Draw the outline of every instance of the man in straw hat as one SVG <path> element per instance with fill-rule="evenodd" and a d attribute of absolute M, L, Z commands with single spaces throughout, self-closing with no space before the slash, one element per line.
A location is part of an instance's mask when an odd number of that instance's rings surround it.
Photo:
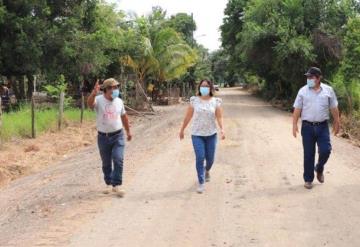
<path fill-rule="evenodd" d="M 125 142 L 124 135 L 124 128 L 129 142 L 132 138 L 128 120 L 123 101 L 119 97 L 119 84 L 115 79 L 111 78 L 104 81 L 101 87 L 103 90 L 103 94 L 99 95 L 100 87 L 98 80 L 95 86 L 87 101 L 88 107 L 96 110 L 96 122 L 98 134 L 98 145 L 102 162 L 102 168 L 107 189 L 103 193 L 108 194 L 112 191 L 121 197 L 124 195 L 124 191 L 121 187 L 122 183 L 123 163 Z"/>

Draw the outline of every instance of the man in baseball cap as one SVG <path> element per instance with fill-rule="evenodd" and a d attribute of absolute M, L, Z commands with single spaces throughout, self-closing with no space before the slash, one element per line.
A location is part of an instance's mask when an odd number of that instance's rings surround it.
<path fill-rule="evenodd" d="M 334 118 L 333 129 L 334 135 L 338 134 L 340 126 L 339 116 L 338 103 L 335 93 L 332 87 L 321 82 L 322 77 L 322 73 L 320 69 L 316 67 L 311 67 L 305 74 L 307 80 L 305 85 L 299 91 L 294 104 L 293 123 L 293 136 L 296 137 L 298 130 L 297 122 L 301 115 L 302 123 L 301 131 L 304 153 L 304 170 L 303 177 L 305 181 L 305 188 L 311 189 L 314 178 L 314 171 L 315 169 L 317 179 L 320 183 L 324 183 L 324 167 L 328 160 L 332 149 L 328 124 L 330 118 L 329 115 L 329 110 Z M 319 157 L 316 166 L 315 163 L 316 144 L 318 148 Z"/>
<path fill-rule="evenodd" d="M 311 76 L 320 77 L 322 76 L 322 73 L 320 69 L 316 67 L 311 67 L 304 75 L 308 77 L 313 77 Z"/>

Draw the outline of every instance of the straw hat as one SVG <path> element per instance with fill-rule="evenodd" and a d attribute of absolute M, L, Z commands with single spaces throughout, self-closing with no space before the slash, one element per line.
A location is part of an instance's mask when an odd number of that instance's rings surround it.
<path fill-rule="evenodd" d="M 102 89 L 106 89 L 106 88 L 114 86 L 118 86 L 119 84 L 119 82 L 113 78 L 108 78 L 110 79 L 106 79 L 101 86 Z"/>

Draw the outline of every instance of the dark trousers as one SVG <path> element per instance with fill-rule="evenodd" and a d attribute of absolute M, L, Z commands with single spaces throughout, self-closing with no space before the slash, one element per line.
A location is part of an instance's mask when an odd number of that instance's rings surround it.
<path fill-rule="evenodd" d="M 312 182 L 314 179 L 314 170 L 321 173 L 324 171 L 324 167 L 330 155 L 332 147 L 330 141 L 330 134 L 329 127 L 327 122 L 317 125 L 313 125 L 303 121 L 301 130 L 304 152 L 304 173 L 303 175 L 305 182 Z M 319 155 L 317 163 L 315 167 L 315 159 L 316 145 L 317 143 L 318 151 Z"/>
<path fill-rule="evenodd" d="M 102 168 L 104 176 L 104 180 L 107 185 L 111 185 L 116 186 L 122 184 L 123 164 L 125 143 L 123 130 L 117 134 L 112 136 L 98 135 L 98 145 L 102 162 Z"/>

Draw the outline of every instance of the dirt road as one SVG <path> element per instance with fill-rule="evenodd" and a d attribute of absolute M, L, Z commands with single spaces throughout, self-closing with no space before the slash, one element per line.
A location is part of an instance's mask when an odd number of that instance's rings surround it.
<path fill-rule="evenodd" d="M 125 184 L 127 194 L 125 198 L 101 195 L 102 183 L 99 158 L 95 145 L 37 174 L 16 180 L 0 190 L 0 246 L 152 246 L 156 247 L 223 246 L 360 246 L 360 150 L 342 139 L 333 137 L 333 153 L 327 166 L 324 185 L 317 184 L 311 191 L 303 189 L 302 172 L 302 153 L 301 138 L 294 139 L 291 134 L 291 115 L 278 110 L 238 89 L 221 90 L 221 96 L 224 102 L 227 139 L 219 143 L 211 182 L 206 184 L 206 192 L 202 195 L 195 193 L 196 181 L 193 152 L 189 136 L 181 143 L 176 136 L 184 113 L 185 106 L 169 107 L 158 116 L 135 127 L 134 132 L 135 140 L 127 146 Z"/>

